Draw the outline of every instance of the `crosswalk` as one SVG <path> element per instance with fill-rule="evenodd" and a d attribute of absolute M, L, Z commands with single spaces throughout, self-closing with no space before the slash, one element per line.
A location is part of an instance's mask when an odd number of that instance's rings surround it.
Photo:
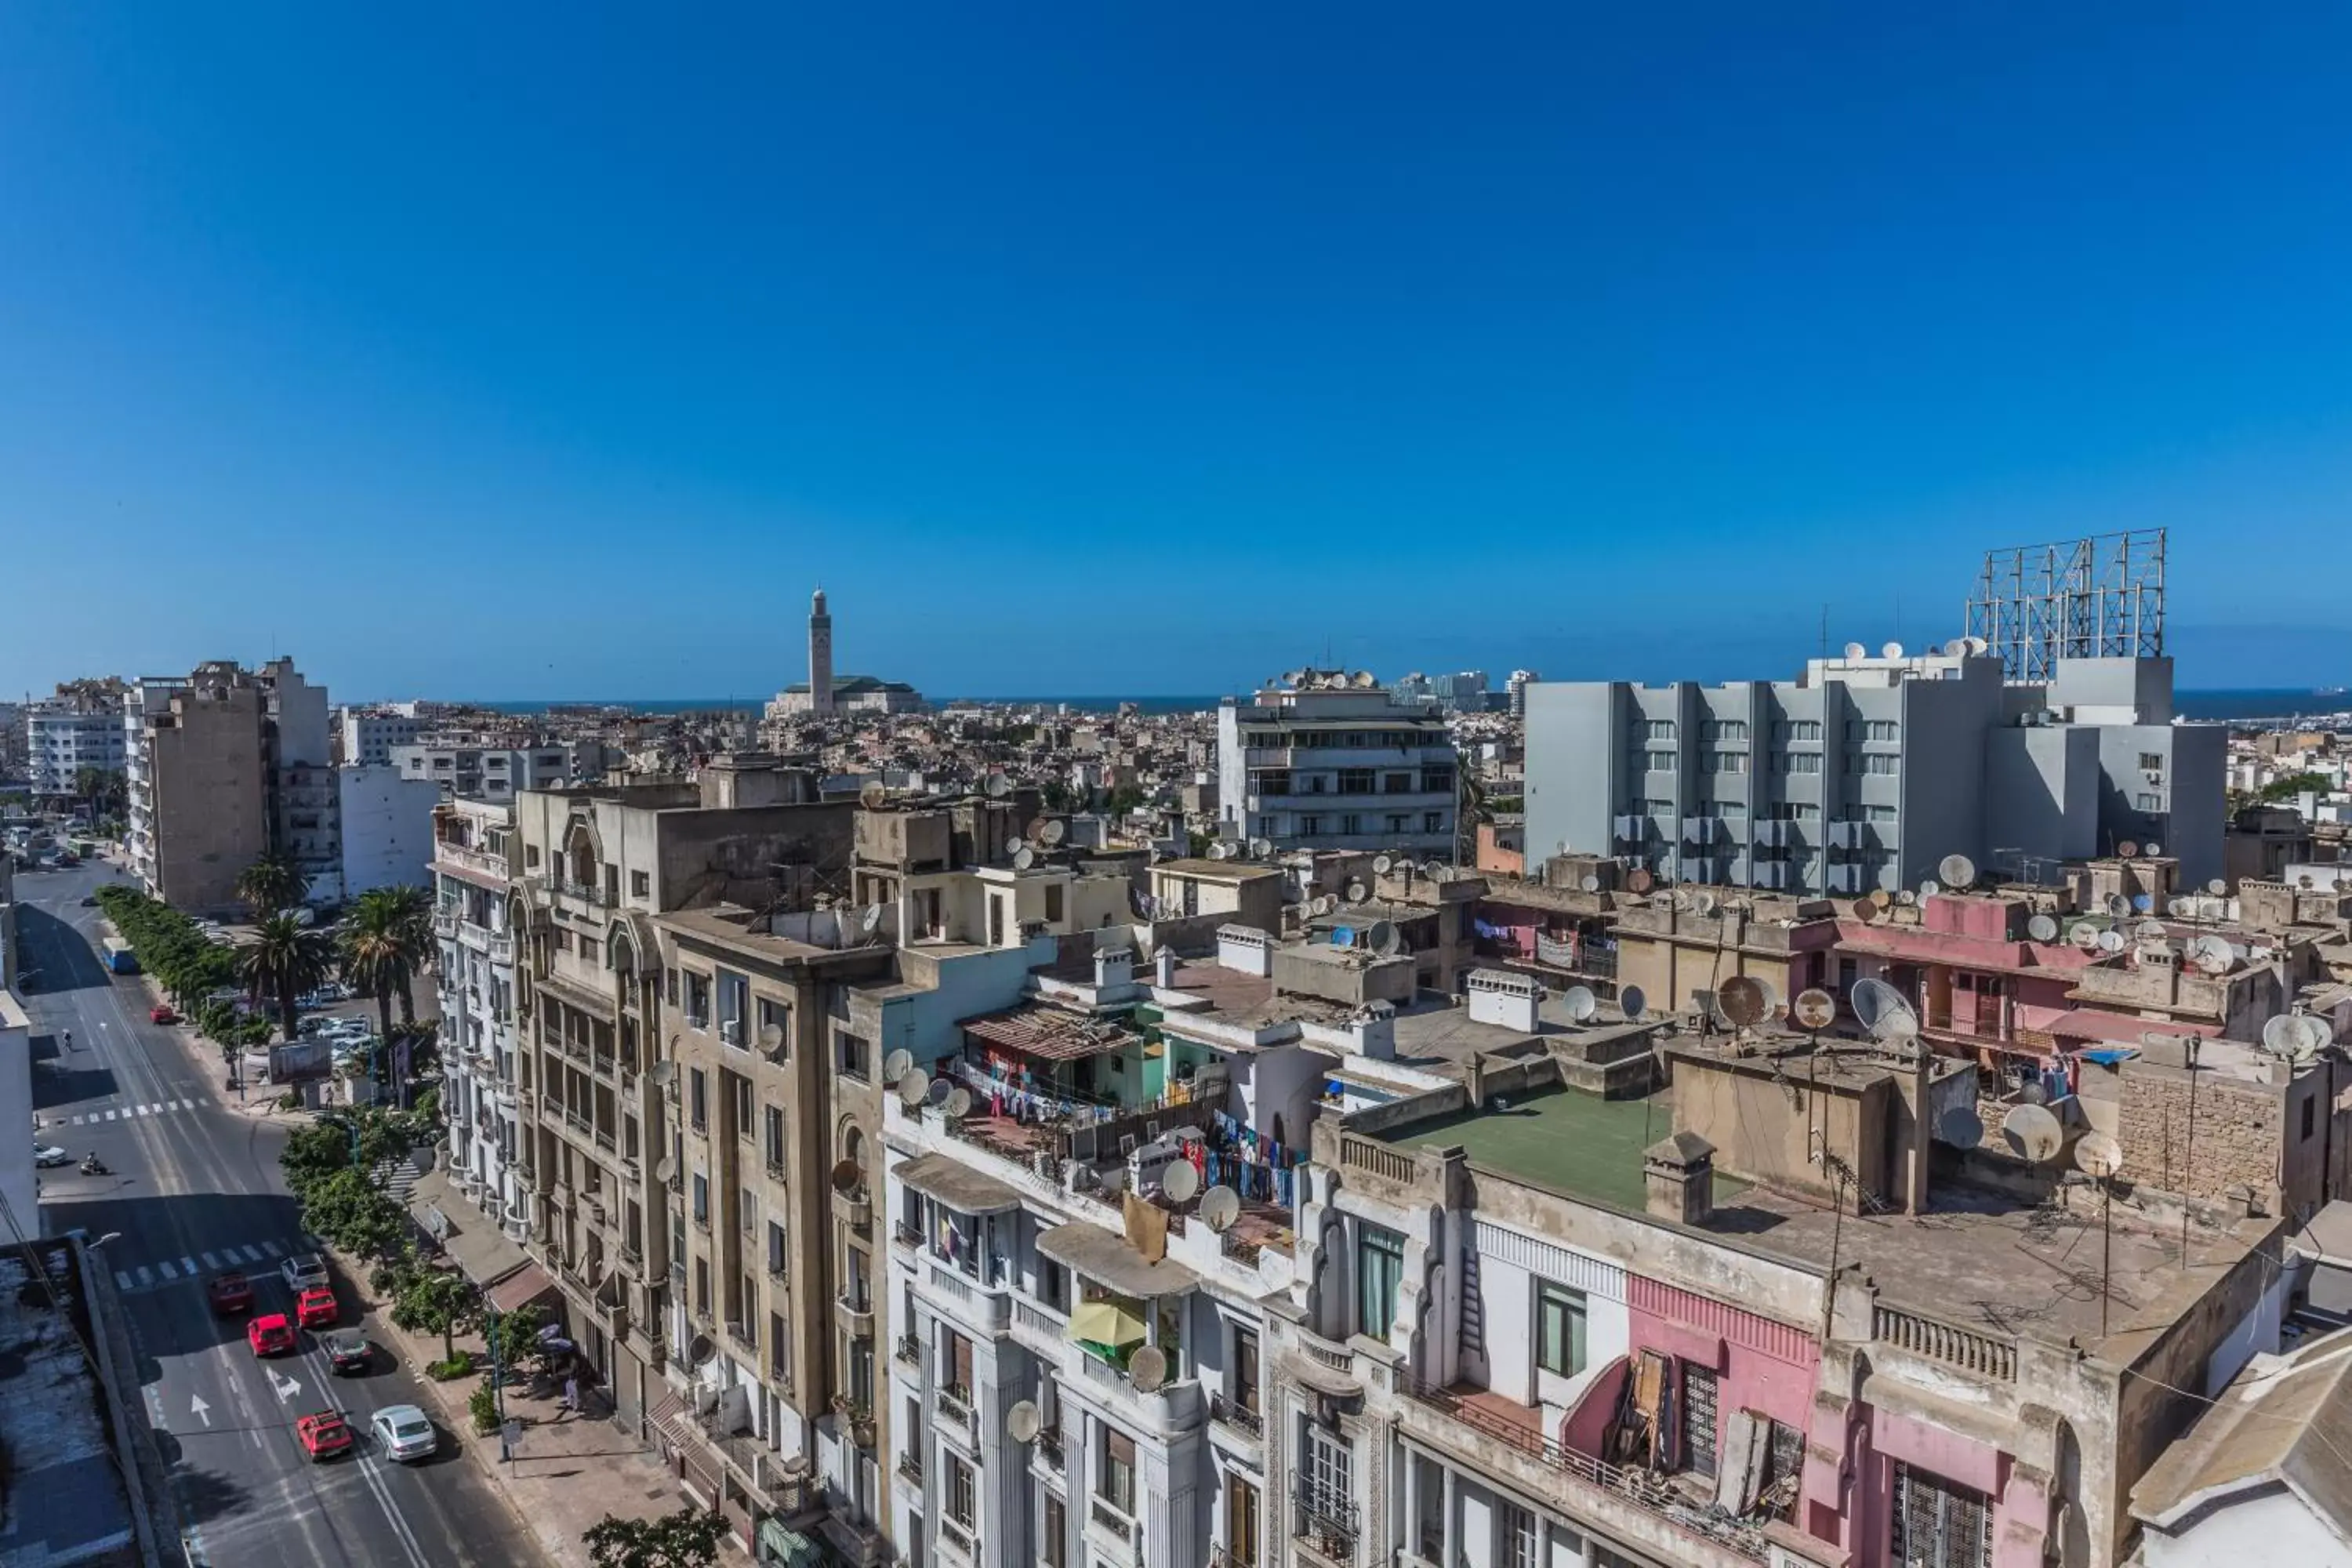
<path fill-rule="evenodd" d="M 372 1183 L 403 1206 L 407 1205 L 421 1173 L 411 1156 L 405 1155 L 400 1158 L 379 1161 L 370 1173 Z"/>
<path fill-rule="evenodd" d="M 219 1272 L 270 1265 L 287 1256 L 287 1247 L 275 1240 L 264 1240 L 258 1243 L 226 1247 L 115 1270 L 118 1290 L 128 1294 L 204 1279 Z"/>
<path fill-rule="evenodd" d="M 201 1102 L 184 1098 L 156 1102 L 95 1109 L 86 1112 L 44 1118 L 46 1126 L 71 1126 L 90 1125 L 183 1112 L 201 1109 Z"/>

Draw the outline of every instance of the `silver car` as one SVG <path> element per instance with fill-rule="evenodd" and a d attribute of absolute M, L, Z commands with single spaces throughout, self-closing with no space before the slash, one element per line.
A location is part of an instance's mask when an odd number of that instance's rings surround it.
<path fill-rule="evenodd" d="M 289 1289 L 298 1297 L 305 1290 L 330 1288 L 330 1277 L 325 1262 L 318 1254 L 294 1254 L 281 1263 L 281 1275 Z"/>
<path fill-rule="evenodd" d="M 372 1430 L 386 1457 L 404 1463 L 431 1457 L 437 1451 L 438 1435 L 422 1409 L 411 1403 L 387 1406 L 376 1412 L 372 1420 Z"/>

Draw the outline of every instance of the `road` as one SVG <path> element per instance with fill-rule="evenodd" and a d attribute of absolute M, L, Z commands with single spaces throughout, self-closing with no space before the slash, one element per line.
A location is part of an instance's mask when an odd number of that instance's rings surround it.
<path fill-rule="evenodd" d="M 100 865 L 66 870 L 19 874 L 20 951 L 34 1034 L 33 1098 L 42 1142 L 100 1155 L 113 1174 L 84 1178 L 71 1166 L 41 1172 L 44 1223 L 52 1233 L 78 1227 L 106 1240 L 95 1257 L 114 1271 L 131 1324 L 147 1412 L 171 1474 L 195 1563 L 223 1568 L 538 1564 L 541 1552 L 446 1431 L 437 1458 L 412 1467 L 392 1463 L 363 1437 L 371 1413 L 388 1405 L 424 1403 L 413 1370 L 400 1365 L 371 1320 L 376 1365 L 368 1374 L 334 1378 L 315 1334 L 301 1332 L 299 1354 L 261 1362 L 247 1349 L 243 1321 L 214 1318 L 204 1283 L 213 1271 L 238 1267 L 256 1280 L 258 1310 L 292 1310 L 278 1265 L 289 1253 L 308 1249 L 278 1164 L 285 1131 L 220 1104 L 217 1051 L 178 1030 L 148 1023 L 146 992 L 137 978 L 110 976 L 95 955 L 99 912 L 80 900 L 119 873 Z M 354 1458 L 313 1465 L 292 1430 L 296 1416 L 329 1405 L 343 1409 L 363 1438 Z M 351 1280 L 337 1279 L 347 1324 L 353 1306 Z"/>

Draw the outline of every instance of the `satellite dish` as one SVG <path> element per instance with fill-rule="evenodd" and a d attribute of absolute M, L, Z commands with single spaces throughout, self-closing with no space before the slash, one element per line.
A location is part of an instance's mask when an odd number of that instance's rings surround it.
<path fill-rule="evenodd" d="M 969 1114 L 972 1107 L 973 1096 L 968 1089 L 957 1086 L 950 1094 L 942 1109 L 946 1116 L 951 1120 L 959 1120 Z"/>
<path fill-rule="evenodd" d="M 1232 852 L 1230 847 L 1223 841 L 1211 843 L 1207 850 L 1207 858 L 1213 860 L 1222 861 L 1229 858 Z"/>
<path fill-rule="evenodd" d="M 2049 914 L 2038 913 L 2032 916 L 2027 922 L 2028 935 L 2037 942 L 2047 943 L 2056 941 L 2060 934 L 2060 929 L 2057 921 Z"/>
<path fill-rule="evenodd" d="M 2126 945 L 2126 940 L 2120 930 L 2109 929 L 2099 933 L 2097 943 L 2099 950 L 2105 952 L 2113 953 L 2121 952 Z"/>
<path fill-rule="evenodd" d="M 2120 920 L 2127 918 L 2133 911 L 2129 900 L 2121 893 L 2108 895 L 2104 901 L 2103 907 L 2110 918 Z"/>
<path fill-rule="evenodd" d="M 1376 875 L 1386 876 L 1395 869 L 1396 864 L 1394 858 L 1387 854 L 1382 854 L 1376 857 L 1373 862 L 1373 868 Z"/>
<path fill-rule="evenodd" d="M 887 792 L 883 784 L 877 782 L 867 784 L 861 787 L 859 796 L 860 805 L 868 809 L 877 809 L 885 805 L 887 798 Z"/>
<path fill-rule="evenodd" d="M 1912 907 L 1917 902 L 1917 896 L 1911 889 L 1903 889 L 1896 893 L 1896 903 L 1906 908 Z"/>
<path fill-rule="evenodd" d="M 2041 1105 L 2027 1104 L 2015 1107 L 2003 1118 L 2002 1138 L 2012 1153 L 2032 1164 L 2044 1164 L 2055 1157 L 2063 1144 L 2063 1131 L 2055 1115 Z"/>
<path fill-rule="evenodd" d="M 1450 875 L 1449 868 L 1444 862 L 1433 858 L 1423 863 L 1421 867 L 1421 872 L 1423 877 L 1432 880 L 1444 880 Z"/>
<path fill-rule="evenodd" d="M 2131 901 L 2136 912 L 2146 914 L 2151 912 L 2154 908 L 2153 896 L 2144 893 L 2133 895 Z"/>
<path fill-rule="evenodd" d="M 835 1191 L 845 1194 L 854 1192 L 860 1182 L 862 1173 L 858 1163 L 855 1160 L 845 1158 L 835 1164 L 830 1171 L 830 1181 Z"/>
<path fill-rule="evenodd" d="M 2224 879 L 2217 878 L 2210 880 L 2206 885 L 2206 891 L 2210 895 L 2217 897 L 2225 895 L 2227 891 L 2227 885 Z"/>
<path fill-rule="evenodd" d="M 688 1348 L 688 1358 L 692 1366 L 698 1368 L 708 1364 L 715 1355 L 715 1346 L 710 1337 L 698 1332 L 691 1340 Z"/>
<path fill-rule="evenodd" d="M 1352 880 L 1346 885 L 1345 893 L 1348 902 L 1359 904 L 1367 901 L 1370 896 L 1370 889 L 1362 880 Z"/>
<path fill-rule="evenodd" d="M 2077 922 L 2069 931 L 2069 940 L 2080 950 L 2089 952 L 2097 949 L 2100 931 L 2097 928 L 2086 922 Z"/>
<path fill-rule="evenodd" d="M 2135 934 L 2141 942 L 2152 943 L 2162 942 L 2167 940 L 2168 932 L 2161 921 L 2151 919 L 2141 921 L 2135 929 Z"/>
<path fill-rule="evenodd" d="M 1943 858 L 1938 866 L 1938 874 L 1943 883 L 1949 888 L 1963 889 L 1972 886 L 1977 878 L 1978 870 L 1973 861 L 1966 855 L 1955 853 Z"/>
<path fill-rule="evenodd" d="M 1391 921 L 1381 920 L 1373 922 L 1368 932 L 1368 942 L 1372 950 L 1384 958 L 1394 957 L 1402 946 L 1402 940 Z"/>
<path fill-rule="evenodd" d="M 2159 843 L 2152 840 L 2142 843 L 2142 852 L 2145 857 L 2152 858 L 2159 857 L 2161 853 L 2161 847 Z"/>
<path fill-rule="evenodd" d="M 1934 879 L 1927 879 L 1922 881 L 1918 889 L 1918 896 L 1923 900 L 1936 896 L 1943 890 L 1941 884 Z"/>
<path fill-rule="evenodd" d="M 675 1063 L 666 1058 L 654 1063 L 647 1074 L 656 1084 L 666 1088 L 673 1081 L 675 1075 Z"/>
<path fill-rule="evenodd" d="M 2175 896 L 2169 900 L 2167 905 L 2167 911 L 2172 918 L 2185 920 L 2195 918 L 2196 904 L 2188 897 Z"/>
<path fill-rule="evenodd" d="M 1891 640 L 1883 645 L 1881 652 L 1883 658 L 1888 660 L 1896 660 L 1905 658 L 1905 651 L 1902 643 Z"/>
<path fill-rule="evenodd" d="M 1935 1139 L 1948 1145 L 1962 1148 L 1975 1148 L 1982 1143 L 1985 1130 L 1983 1122 L 1974 1109 L 1964 1104 L 1949 1107 L 1939 1118 L 1935 1130 Z"/>
<path fill-rule="evenodd" d="M 906 1074 L 897 1081 L 897 1092 L 903 1105 L 911 1110 L 919 1106 L 926 1100 L 930 1082 L 919 1069 Z"/>
<path fill-rule="evenodd" d="M 1983 656 L 1989 651 L 1990 645 L 1986 638 L 1972 635 L 1963 638 L 1970 656 Z"/>
<path fill-rule="evenodd" d="M 2124 1152 L 2118 1140 L 2111 1133 L 2095 1131 L 2084 1136 L 2077 1143 L 2074 1152 L 2074 1160 L 2077 1169 L 2095 1179 L 2105 1180 L 2119 1173 L 2124 1163 Z"/>
<path fill-rule="evenodd" d="M 1717 1006 L 1736 1027 L 1746 1028 L 1751 1026 L 1762 1018 L 1769 1006 L 1761 986 L 1753 978 L 1742 975 L 1726 980 L 1717 992 Z"/>
<path fill-rule="evenodd" d="M 1968 650 L 1966 639 L 1958 637 L 1948 640 L 1942 647 L 1941 651 L 1945 657 L 1958 658 L 1965 656 Z"/>
<path fill-rule="evenodd" d="M 1601 888 L 1600 879 L 1595 875 L 1588 873 L 1581 878 L 1580 885 L 1581 890 L 1589 894 L 1598 892 Z"/>
<path fill-rule="evenodd" d="M 1263 837 L 1255 837 L 1249 841 L 1250 855 L 1254 858 L 1262 858 L 1271 855 L 1272 846 L 1269 840 Z"/>
<path fill-rule="evenodd" d="M 666 1184 L 677 1175 L 677 1162 L 671 1156 L 665 1156 L 657 1164 L 655 1173 L 658 1181 Z"/>
<path fill-rule="evenodd" d="M 983 786 L 986 795 L 992 798 L 1002 799 L 1011 795 L 1013 787 L 1011 780 L 1002 773 L 992 773 L 986 776 Z"/>
<path fill-rule="evenodd" d="M 1039 836 L 1045 845 L 1050 847 L 1060 845 L 1066 838 L 1067 830 L 1066 823 L 1059 819 L 1049 819 L 1044 823 Z"/>
<path fill-rule="evenodd" d="M 1234 1188 L 1222 1184 L 1210 1187 L 1201 1199 L 1198 1213 L 1202 1222 L 1213 1232 L 1223 1233 L 1237 1221 L 1241 1212 L 1240 1197 Z"/>
<path fill-rule="evenodd" d="M 1312 912 L 1318 916 L 1328 916 L 1333 912 L 1337 906 L 1336 900 L 1330 895 L 1319 895 L 1313 901 L 1311 907 Z"/>
<path fill-rule="evenodd" d="M 1015 870 L 1026 870 L 1034 865 L 1036 857 L 1034 851 L 1025 846 L 1015 851 L 1011 861 Z"/>
<path fill-rule="evenodd" d="M 876 932 L 883 923 L 887 907 L 878 903 L 866 907 L 860 918 L 860 929 L 865 933 L 870 935 Z"/>
<path fill-rule="evenodd" d="M 1711 892 L 1702 889 L 1692 892 L 1690 899 L 1691 911 L 1695 914 L 1703 917 L 1712 914 L 1716 907 L 1716 900 Z"/>
<path fill-rule="evenodd" d="M 1819 988 L 1808 988 L 1799 993 L 1791 1004 L 1790 1016 L 1801 1027 L 1810 1031 L 1818 1031 L 1834 1023 L 1836 1012 L 1836 1000 L 1828 991 Z"/>
<path fill-rule="evenodd" d="M 2021 1083 L 2018 1090 L 2019 1098 L 2025 1103 L 2038 1106 L 2046 1103 L 2049 1097 L 2046 1089 L 2039 1079 L 2030 1079 Z"/>
<path fill-rule="evenodd" d="M 1874 1037 L 1884 1041 L 1911 1037 L 1916 1031 L 1916 1020 L 1906 997 L 1890 984 L 1874 977 L 1857 980 L 1851 990 L 1851 1004 L 1857 1018 Z"/>
<path fill-rule="evenodd" d="M 2119 858 L 2126 859 L 2138 858 L 2139 846 L 2135 840 L 2123 840 L 2116 845 L 2116 852 Z"/>
<path fill-rule="evenodd" d="M 2234 963 L 2233 951 L 2226 940 L 2217 937 L 2208 937 L 2194 944 L 2196 952 L 2191 954 L 2192 961 L 2200 972 L 2211 975 L 2226 973 Z"/>
<path fill-rule="evenodd" d="M 927 1089 L 926 1096 L 929 1102 L 935 1106 L 944 1106 L 950 1097 L 954 1092 L 955 1085 L 944 1077 L 932 1079 Z"/>
<path fill-rule="evenodd" d="M 782 1050 L 784 1044 L 784 1032 L 781 1025 L 771 1023 L 760 1026 L 758 1039 L 761 1049 L 771 1057 L 774 1057 Z"/>
<path fill-rule="evenodd" d="M 1127 1368 L 1129 1380 L 1138 1392 L 1149 1394 L 1157 1391 L 1165 1384 L 1169 1371 L 1166 1354 L 1155 1346 L 1144 1345 L 1131 1352 Z"/>
<path fill-rule="evenodd" d="M 1569 986 L 1561 994 L 1562 1003 L 1572 1020 L 1580 1023 L 1590 1020 L 1597 1011 L 1597 1000 L 1594 994 L 1589 987 L 1580 984 Z"/>
<path fill-rule="evenodd" d="M 1858 642 L 1849 642 L 1843 647 L 1843 658 L 1849 661 L 1857 661 L 1867 658 L 1867 651 L 1864 646 Z"/>
<path fill-rule="evenodd" d="M 895 1083 L 906 1078 L 914 1067 L 914 1061 L 910 1051 L 904 1048 L 897 1048 L 887 1053 L 883 1068 L 883 1075 L 886 1079 Z"/>
<path fill-rule="evenodd" d="M 1628 889 L 1636 894 L 1647 893 L 1654 884 L 1654 875 L 1646 868 L 1637 867 L 1630 872 L 1627 878 Z"/>
<path fill-rule="evenodd" d="M 1039 1407 L 1034 1401 L 1023 1400 L 1015 1404 L 1005 1413 L 1004 1425 L 1006 1432 L 1015 1442 L 1025 1444 L 1034 1441 L 1042 1430 L 1042 1416 Z"/>
<path fill-rule="evenodd" d="M 1165 1168 L 1162 1177 L 1162 1191 L 1171 1202 L 1181 1205 L 1188 1202 L 1197 1195 L 1200 1190 L 1200 1173 L 1188 1161 L 1177 1160 Z"/>
<path fill-rule="evenodd" d="M 1882 910 L 1889 907 L 1892 902 L 1891 895 L 1882 889 L 1875 889 L 1868 895 L 1868 901 L 1875 908 Z"/>

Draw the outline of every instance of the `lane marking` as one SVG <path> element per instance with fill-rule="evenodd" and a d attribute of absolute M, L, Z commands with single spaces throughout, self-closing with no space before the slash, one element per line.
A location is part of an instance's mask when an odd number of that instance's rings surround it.
<path fill-rule="evenodd" d="M 257 1263 L 263 1260 L 265 1255 L 260 1247 L 247 1244 L 241 1247 L 242 1255 L 246 1260 Z"/>
<path fill-rule="evenodd" d="M 105 1111 L 105 1118 L 109 1122 L 117 1119 L 117 1112 L 110 1109 Z"/>
<path fill-rule="evenodd" d="M 207 1270 L 216 1269 L 221 1267 L 216 1254 L 209 1250 L 201 1254 L 205 1265 Z"/>
<path fill-rule="evenodd" d="M 163 1276 L 167 1280 L 178 1278 L 174 1264 L 169 1259 L 160 1260 L 157 1266 Z"/>
<path fill-rule="evenodd" d="M 260 1245 L 271 1258 L 280 1258 L 284 1256 L 284 1250 L 274 1241 L 264 1240 Z"/>
<path fill-rule="evenodd" d="M 125 1270 L 116 1270 L 116 1276 L 119 1289 L 129 1292 L 133 1287 L 132 1277 Z"/>
<path fill-rule="evenodd" d="M 196 1275 L 198 1271 L 194 1258 L 184 1256 L 181 1260 L 184 1270 L 188 1276 L 193 1277 Z"/>
<path fill-rule="evenodd" d="M 137 1269 L 142 1288 L 151 1287 L 154 1282 L 154 1277 L 152 1269 L 149 1266 L 140 1265 Z"/>

